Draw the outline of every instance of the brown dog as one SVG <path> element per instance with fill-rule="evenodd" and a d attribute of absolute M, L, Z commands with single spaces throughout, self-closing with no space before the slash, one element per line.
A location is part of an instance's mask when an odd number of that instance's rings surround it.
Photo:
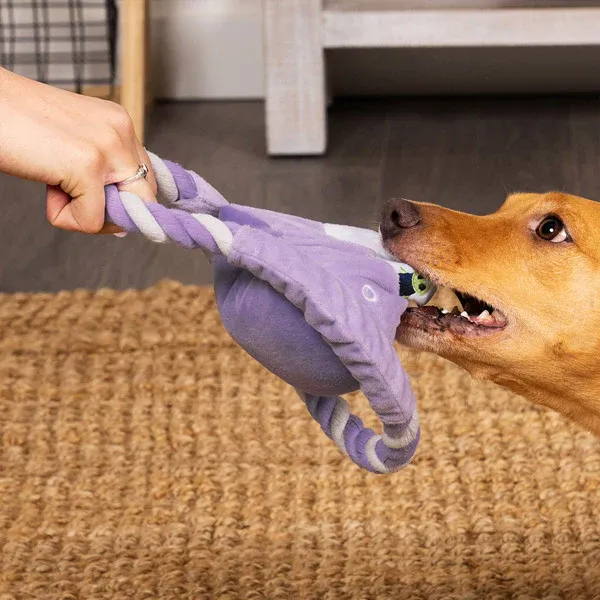
<path fill-rule="evenodd" d="M 560 193 L 511 195 L 497 212 L 486 216 L 474 216 L 427 204 L 398 200 L 389 201 L 383 211 L 380 228 L 385 245 L 395 256 L 429 277 L 441 287 L 428 306 L 409 308 L 402 319 L 397 336 L 401 343 L 414 348 L 434 352 L 458 364 L 477 378 L 490 379 L 534 401 L 551 407 L 600 436 L 600 307 L 597 300 L 600 290 L 600 248 L 598 233 L 600 226 L 600 203 Z"/>

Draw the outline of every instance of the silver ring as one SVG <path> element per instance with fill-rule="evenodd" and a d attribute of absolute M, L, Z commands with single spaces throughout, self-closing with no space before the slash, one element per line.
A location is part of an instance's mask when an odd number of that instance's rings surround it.
<path fill-rule="evenodd" d="M 136 174 L 116 184 L 120 186 L 126 185 L 132 183 L 141 179 L 147 179 L 149 171 L 149 167 L 145 164 L 141 164 Z"/>

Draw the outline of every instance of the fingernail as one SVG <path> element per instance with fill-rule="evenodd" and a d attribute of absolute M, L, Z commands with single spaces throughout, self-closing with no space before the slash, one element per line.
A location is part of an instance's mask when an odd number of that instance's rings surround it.
<path fill-rule="evenodd" d="M 119 233 L 114 233 L 113 235 L 119 238 L 122 238 L 126 236 L 128 232 L 117 232 Z"/>

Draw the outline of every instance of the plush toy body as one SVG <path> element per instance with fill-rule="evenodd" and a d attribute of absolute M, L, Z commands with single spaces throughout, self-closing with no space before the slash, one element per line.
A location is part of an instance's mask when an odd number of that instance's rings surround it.
<path fill-rule="evenodd" d="M 394 347 L 395 332 L 408 301 L 401 293 L 424 303 L 433 293 L 433 287 L 406 265 L 393 261 L 381 245 L 377 232 L 338 225 L 330 225 L 265 210 L 229 204 L 219 193 L 196 174 L 151 155 L 162 198 L 178 208 L 145 203 L 130 193 L 118 191 L 115 186 L 107 186 L 107 218 L 127 231 L 139 231 L 155 242 L 175 242 L 186 247 L 203 249 L 213 263 L 216 300 L 223 323 L 231 336 L 254 358 L 295 388 L 327 435 L 358 465 L 378 474 L 394 471 L 409 463 L 419 442 L 419 427 L 415 399 Z M 364 426 L 339 395 L 361 389 L 384 426 L 381 436 Z"/>

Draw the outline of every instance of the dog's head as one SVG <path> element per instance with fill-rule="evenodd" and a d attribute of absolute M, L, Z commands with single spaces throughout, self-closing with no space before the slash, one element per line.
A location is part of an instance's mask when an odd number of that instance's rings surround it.
<path fill-rule="evenodd" d="M 432 304 L 443 305 L 445 294 L 460 308 L 446 313 L 433 307 L 411 308 L 405 313 L 398 331 L 398 341 L 415 348 L 432 351 L 457 363 L 477 377 L 490 379 L 534 400 L 544 403 L 600 433 L 600 203 L 560 193 L 511 195 L 497 212 L 486 216 L 474 216 L 427 204 L 398 200 L 389 201 L 383 210 L 380 228 L 385 245 L 395 256 L 428 276 L 441 287 Z M 446 298 L 445 309 L 452 309 Z"/>

